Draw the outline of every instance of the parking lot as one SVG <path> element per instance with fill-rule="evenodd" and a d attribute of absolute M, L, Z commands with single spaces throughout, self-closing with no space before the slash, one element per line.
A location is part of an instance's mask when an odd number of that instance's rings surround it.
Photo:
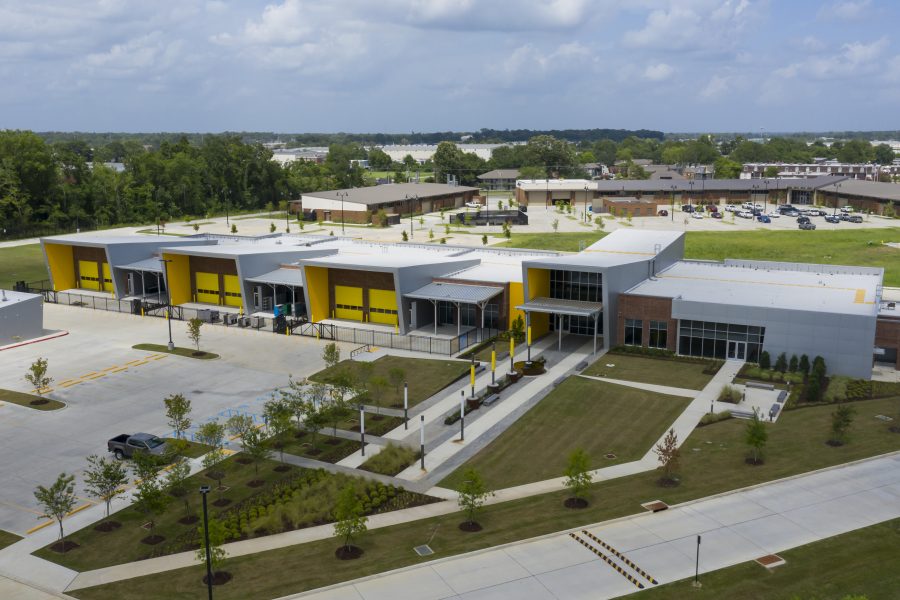
<path fill-rule="evenodd" d="M 323 344 L 313 339 L 213 326 L 204 327 L 201 347 L 222 356 L 216 360 L 200 360 L 164 354 L 160 355 L 131 349 L 132 345 L 144 342 L 164 344 L 169 339 L 164 319 L 145 318 L 74 307 L 45 304 L 45 328 L 69 331 L 67 336 L 8 350 L 1 353 L 0 388 L 30 391 L 22 376 L 37 356 L 49 359 L 49 374 L 55 379 L 51 396 L 68 404 L 63 410 L 44 412 L 0 402 L 0 437 L 5 455 L 0 467 L 0 528 L 21 534 L 40 523 L 33 492 L 37 485 L 50 485 L 60 472 L 80 473 L 89 454 L 106 454 L 106 440 L 118 434 L 142 431 L 162 435 L 169 434 L 162 399 L 169 394 L 182 393 L 192 401 L 194 423 L 240 411 L 257 413 L 274 390 L 287 384 L 289 374 L 302 378 L 323 368 L 321 357 Z M 173 338 L 177 346 L 189 347 L 184 322 L 173 321 Z"/>

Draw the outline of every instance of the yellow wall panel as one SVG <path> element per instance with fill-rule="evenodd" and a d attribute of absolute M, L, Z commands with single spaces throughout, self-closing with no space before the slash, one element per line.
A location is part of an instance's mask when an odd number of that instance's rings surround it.
<path fill-rule="evenodd" d="M 178 305 L 191 302 L 192 298 L 190 274 L 190 264 L 188 255 L 170 254 L 163 254 L 163 259 L 169 261 L 165 266 L 167 275 L 168 287 L 172 305 Z"/>
<path fill-rule="evenodd" d="M 329 302 L 328 269 L 323 267 L 304 266 L 304 285 L 306 286 L 309 299 L 309 319 L 313 322 L 317 322 L 329 318 Z"/>
<path fill-rule="evenodd" d="M 73 253 L 72 247 L 69 245 L 46 243 L 44 249 L 49 268 L 54 290 L 57 291 L 76 288 L 76 284 Z"/>
<path fill-rule="evenodd" d="M 550 271 L 547 269 L 529 268 L 527 271 L 528 279 L 528 284 L 529 300 L 538 297 L 550 297 Z M 532 338 L 534 340 L 545 334 L 549 331 L 549 321 L 550 315 L 543 313 L 532 313 L 531 318 Z"/>
<path fill-rule="evenodd" d="M 509 287 L 509 322 L 507 327 L 511 327 L 513 322 L 520 316 L 521 316 L 524 322 L 525 316 L 523 311 L 516 309 L 516 306 L 524 303 L 524 287 L 522 283 L 516 282 L 510 282 Z"/>
<path fill-rule="evenodd" d="M 335 307 L 334 314 L 335 318 L 340 319 L 359 321 L 363 321 L 363 311 L 361 310 L 339 308 Z"/>

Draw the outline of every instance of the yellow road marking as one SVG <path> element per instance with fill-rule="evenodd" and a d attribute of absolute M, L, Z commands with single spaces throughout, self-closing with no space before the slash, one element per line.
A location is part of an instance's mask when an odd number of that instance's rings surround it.
<path fill-rule="evenodd" d="M 90 372 L 81 376 L 81 379 L 86 379 L 98 374 L 97 372 Z"/>
<path fill-rule="evenodd" d="M 91 376 L 85 376 L 84 379 L 87 380 L 93 380 L 104 377 L 107 375 L 104 373 L 96 373 Z"/>
<path fill-rule="evenodd" d="M 160 355 L 156 355 L 148 357 L 149 360 L 159 360 L 167 357 L 166 356 L 165 354 L 158 354 Z"/>
<path fill-rule="evenodd" d="M 117 366 L 113 366 L 102 370 L 102 372 L 116 372 L 114 371 L 121 368 Z"/>
<path fill-rule="evenodd" d="M 128 368 L 123 366 L 121 367 L 116 367 L 110 370 L 110 373 L 117 373 L 123 371 L 127 371 Z"/>
<path fill-rule="evenodd" d="M 143 363 L 142 359 L 136 359 L 125 363 L 125 365 L 129 365 L 129 366 Z"/>
<path fill-rule="evenodd" d="M 67 388 L 80 384 L 83 381 L 79 379 L 80 380 L 73 380 L 68 383 L 64 384 L 62 384 L 58 387 Z"/>
<path fill-rule="evenodd" d="M 26 535 L 28 535 L 46 527 L 51 525 L 55 522 L 53 521 L 47 521 L 43 523 L 26 531 Z"/>
<path fill-rule="evenodd" d="M 92 504 L 90 503 L 86 503 L 78 507 L 67 513 L 67 517 L 75 514 L 83 510 L 92 506 Z"/>
<path fill-rule="evenodd" d="M 141 360 L 136 362 L 135 362 L 133 366 L 136 366 L 143 365 L 148 363 L 148 360 Z"/>

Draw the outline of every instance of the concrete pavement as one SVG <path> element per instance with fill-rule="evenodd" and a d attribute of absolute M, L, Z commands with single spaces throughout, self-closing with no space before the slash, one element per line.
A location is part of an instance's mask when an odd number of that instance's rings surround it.
<path fill-rule="evenodd" d="M 359 600 L 436 599 L 599 600 L 621 596 L 693 576 L 697 535 L 702 536 L 698 570 L 703 573 L 731 566 L 874 524 L 900 517 L 900 452 L 678 505 L 660 513 L 647 513 L 440 560 L 284 598 L 312 600 L 355 599 Z"/>

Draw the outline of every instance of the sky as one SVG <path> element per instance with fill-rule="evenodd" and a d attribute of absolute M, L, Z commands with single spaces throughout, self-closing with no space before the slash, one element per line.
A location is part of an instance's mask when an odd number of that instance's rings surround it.
<path fill-rule="evenodd" d="M 669 132 L 879 130 L 900 129 L 900 2 L 889 0 L 331 0 L 0 0 L 0 128 L 70 131 L 178 131 L 373 132 L 472 131 L 480 129 L 647 128 Z"/>

